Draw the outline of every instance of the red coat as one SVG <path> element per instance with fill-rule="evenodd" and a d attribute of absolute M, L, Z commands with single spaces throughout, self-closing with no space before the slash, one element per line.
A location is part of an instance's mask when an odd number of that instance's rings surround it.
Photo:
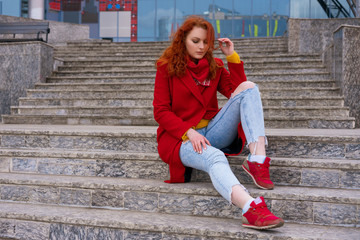
<path fill-rule="evenodd" d="M 170 183 L 181 182 L 185 182 L 185 168 L 180 159 L 179 152 L 182 141 L 182 137 L 188 129 L 197 125 L 206 113 L 208 114 L 213 112 L 214 117 L 219 110 L 217 96 L 217 91 L 229 98 L 238 85 L 246 80 L 246 76 L 244 72 L 243 61 L 239 64 L 233 63 L 227 63 L 231 74 L 223 67 L 218 69 L 216 75 L 215 79 L 211 80 L 211 85 L 201 92 L 188 71 L 184 77 L 180 78 L 176 77 L 169 77 L 167 73 L 167 65 L 159 66 L 156 74 L 153 105 L 154 107 L 154 118 L 159 124 L 157 131 L 158 152 L 162 160 L 169 165 L 170 175 L 170 180 L 166 181 Z M 240 124 L 239 124 L 237 141 L 232 144 L 227 154 L 238 154 L 241 152 L 245 142 L 245 136 Z M 224 66 L 222 60 L 215 58 L 218 65 Z"/>

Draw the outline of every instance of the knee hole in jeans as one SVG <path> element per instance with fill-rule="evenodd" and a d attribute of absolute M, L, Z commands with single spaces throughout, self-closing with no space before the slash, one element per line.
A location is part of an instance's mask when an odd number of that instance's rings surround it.
<path fill-rule="evenodd" d="M 244 82 L 238 85 L 238 86 L 233 93 L 232 96 L 234 96 L 248 89 L 253 88 L 256 86 L 255 83 L 249 81 L 245 81 L 247 82 Z"/>

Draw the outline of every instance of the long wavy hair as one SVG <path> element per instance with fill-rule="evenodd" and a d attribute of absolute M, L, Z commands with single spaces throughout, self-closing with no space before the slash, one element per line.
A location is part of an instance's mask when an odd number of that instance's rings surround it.
<path fill-rule="evenodd" d="M 189 56 L 186 49 L 186 43 L 185 45 L 186 38 L 190 31 L 195 27 L 200 27 L 207 30 L 207 37 L 208 49 L 204 57 L 208 60 L 210 69 L 209 74 L 209 79 L 215 79 L 217 69 L 220 67 L 216 62 L 213 56 L 214 44 L 215 39 L 213 26 L 209 22 L 202 18 L 197 16 L 192 16 L 187 18 L 180 28 L 179 28 L 173 36 L 173 39 L 170 46 L 164 51 L 162 55 L 157 61 L 157 66 L 161 66 L 168 63 L 167 67 L 168 75 L 180 77 L 184 76 L 186 72 L 187 60 Z"/>

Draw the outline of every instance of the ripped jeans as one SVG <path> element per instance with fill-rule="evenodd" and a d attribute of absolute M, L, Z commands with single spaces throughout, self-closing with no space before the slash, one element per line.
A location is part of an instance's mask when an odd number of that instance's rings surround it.
<path fill-rule="evenodd" d="M 207 172 L 210 176 L 212 182 L 216 190 L 227 200 L 231 203 L 232 186 L 236 185 L 240 185 L 246 190 L 240 183 L 230 168 L 228 161 L 223 152 L 219 150 L 231 144 L 233 140 L 237 137 L 237 128 L 240 120 L 248 143 L 257 142 L 260 136 L 265 136 L 264 120 L 262 104 L 259 89 L 256 87 L 247 89 L 230 98 L 224 106 L 213 119 L 209 122 L 209 126 L 195 130 L 207 138 L 211 145 L 205 151 L 203 148 L 201 154 L 195 152 L 190 141 L 185 142 L 181 145 L 180 152 L 180 158 L 184 166 L 190 167 Z"/>

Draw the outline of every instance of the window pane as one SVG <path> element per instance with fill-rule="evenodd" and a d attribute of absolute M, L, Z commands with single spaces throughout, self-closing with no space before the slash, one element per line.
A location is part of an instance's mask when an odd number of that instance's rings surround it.
<path fill-rule="evenodd" d="M 174 29 L 174 18 L 176 14 L 176 11 L 174 11 L 175 7 L 175 1 L 173 0 L 157 0 L 157 35 L 157 41 L 168 41 L 171 34 L 172 29 Z"/>
<path fill-rule="evenodd" d="M 176 31 L 176 30 L 184 21 L 188 16 L 194 15 L 194 5 L 196 0 L 176 0 L 176 28 L 172 30 Z"/>
<path fill-rule="evenodd" d="M 255 37 L 265 37 L 270 36 L 270 27 L 271 29 L 270 22 L 270 0 L 253 0 L 253 23 L 250 34 Z"/>
<path fill-rule="evenodd" d="M 234 0 L 234 36 L 235 38 L 246 37 L 250 37 L 250 33 L 249 29 L 251 28 L 251 8 L 252 4 L 251 1 L 247 0 Z"/>
<path fill-rule="evenodd" d="M 311 3 L 311 18 L 328 18 L 326 14 L 326 13 L 317 0 L 316 1 L 312 0 Z"/>
<path fill-rule="evenodd" d="M 208 17 L 209 13 L 210 5 L 212 5 L 212 0 L 195 0 L 195 13 L 196 15 L 200 15 L 206 17 Z"/>
<path fill-rule="evenodd" d="M 310 0 L 290 0 L 290 17 L 293 18 L 310 18 Z"/>
<path fill-rule="evenodd" d="M 287 21 L 289 17 L 289 4 L 290 4 L 289 0 L 279 0 L 275 1 L 271 1 L 272 6 L 271 7 L 271 13 L 272 11 L 271 18 L 271 27 L 270 36 L 283 36 L 287 28 Z"/>
<path fill-rule="evenodd" d="M 154 26 L 155 20 L 155 0 L 138 0 L 138 41 L 155 41 L 155 24 Z"/>
<path fill-rule="evenodd" d="M 233 7 L 232 5 L 233 1 L 231 0 L 214 0 L 215 4 L 214 9 L 210 8 L 210 12 L 211 11 L 215 12 L 215 23 L 214 27 L 216 35 L 216 38 L 222 37 L 233 38 L 232 19 L 233 21 Z"/>

